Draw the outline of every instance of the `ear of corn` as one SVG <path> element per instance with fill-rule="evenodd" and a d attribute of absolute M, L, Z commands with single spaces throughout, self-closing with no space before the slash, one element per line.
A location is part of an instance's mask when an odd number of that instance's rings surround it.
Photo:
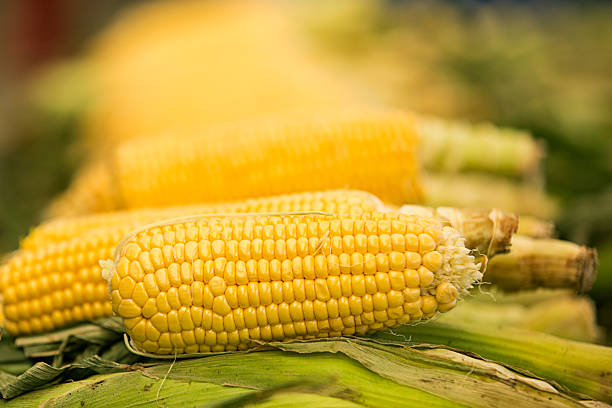
<path fill-rule="evenodd" d="M 412 203 L 421 201 L 421 189 L 416 159 L 416 136 L 413 118 L 409 115 L 394 111 L 357 111 L 334 114 L 295 115 L 282 121 L 260 121 L 232 126 L 219 126 L 202 129 L 177 130 L 178 134 L 163 135 L 156 138 L 126 142 L 106 157 L 108 174 L 118 195 L 116 201 L 126 208 L 135 208 L 233 200 L 294 192 L 344 188 L 362 189 L 392 203 Z M 96 211 L 95 205 L 86 212 L 88 204 L 62 215 Z M 68 189 L 67 196 L 73 195 L 73 189 Z"/>
<path fill-rule="evenodd" d="M 357 218 L 311 213 L 271 216 L 256 216 L 200 217 L 155 225 L 130 234 L 118 247 L 116 261 L 105 270 L 110 285 L 113 310 L 122 317 L 127 331 L 138 349 L 155 354 L 176 354 L 245 349 L 254 341 L 337 336 L 371 331 L 432 317 L 437 311 L 444 312 L 454 307 L 460 294 L 465 293 L 481 275 L 460 234 L 450 227 L 444 227 L 435 219 L 388 213 L 369 213 Z"/>

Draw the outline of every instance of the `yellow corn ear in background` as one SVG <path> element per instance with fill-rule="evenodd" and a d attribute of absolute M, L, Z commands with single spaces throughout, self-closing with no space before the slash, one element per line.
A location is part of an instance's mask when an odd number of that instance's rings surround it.
<path fill-rule="evenodd" d="M 346 73 L 334 72 L 334 68 L 322 66 L 322 57 L 308 45 L 288 16 L 288 12 L 282 3 L 252 0 L 240 1 L 213 0 L 204 2 L 192 1 L 166 2 L 162 1 L 138 5 L 121 14 L 114 24 L 102 33 L 91 46 L 88 56 L 95 97 L 84 118 L 83 135 L 92 142 L 92 151 L 104 150 L 101 146 L 113 146 L 127 139 L 151 135 L 180 126 L 198 125 L 271 115 L 281 116 L 286 112 L 308 109 L 334 110 L 339 106 L 353 106 L 365 99 L 347 77 Z"/>
<path fill-rule="evenodd" d="M 114 187 L 105 191 L 115 197 L 121 208 L 137 208 L 233 200 L 287 193 L 342 188 L 352 188 L 367 191 L 391 203 L 418 203 L 422 197 L 417 158 L 417 137 L 412 115 L 392 110 L 348 110 L 343 112 L 298 114 L 282 119 L 274 119 L 211 127 L 186 129 L 154 138 L 126 142 L 104 157 Z M 76 207 L 74 213 L 69 210 L 60 215 L 74 215 L 86 212 L 82 206 Z M 64 196 L 72 196 L 75 186 L 66 192 Z M 96 205 L 88 212 L 95 212 Z"/>
<path fill-rule="evenodd" d="M 311 213 L 276 215 L 238 215 L 222 217 L 195 217 L 146 227 L 127 236 L 117 248 L 117 258 L 104 271 L 110 283 L 113 310 L 120 316 L 137 349 L 155 354 L 175 354 L 246 349 L 252 340 L 283 340 L 359 334 L 429 318 L 454 307 L 460 294 L 464 294 L 482 275 L 458 232 L 434 219 L 393 213 L 368 213 L 356 218 Z"/>

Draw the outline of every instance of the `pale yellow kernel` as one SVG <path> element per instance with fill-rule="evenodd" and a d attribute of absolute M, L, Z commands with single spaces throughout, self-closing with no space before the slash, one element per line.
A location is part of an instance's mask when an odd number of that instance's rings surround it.
<path fill-rule="evenodd" d="M 214 259 L 225 257 L 225 243 L 223 240 L 217 239 L 212 241 L 211 245 L 212 257 Z"/>
<path fill-rule="evenodd" d="M 302 302 L 296 301 L 295 301 L 289 305 L 290 315 L 291 313 L 291 319 L 295 322 L 305 321 L 304 320 L 303 306 Z"/>
<path fill-rule="evenodd" d="M 249 307 L 245 309 L 244 310 L 244 319 L 246 327 L 246 328 L 251 329 L 255 328 L 258 326 L 257 315 L 257 309 L 253 307 Z"/>
<path fill-rule="evenodd" d="M 452 301 L 447 303 L 439 303 L 438 306 L 438 311 L 442 312 L 446 312 L 449 310 L 450 310 L 456 306 L 457 302 L 456 298 L 455 300 Z"/>
<path fill-rule="evenodd" d="M 194 278 L 193 275 L 192 266 L 191 264 L 187 262 L 183 262 L 181 265 L 180 270 L 180 278 L 182 283 L 185 284 L 189 285 L 193 282 Z"/>
<path fill-rule="evenodd" d="M 172 349 L 173 347 L 172 343 L 170 339 L 170 333 L 163 333 L 159 336 L 161 337 L 158 340 L 159 349 L 161 350 L 162 348 L 167 349 Z"/>
<path fill-rule="evenodd" d="M 422 233 L 418 235 L 419 243 L 419 252 L 422 253 L 433 251 L 436 247 L 436 243 L 432 237 L 432 236 L 426 233 Z"/>
<path fill-rule="evenodd" d="M 373 311 L 367 311 L 369 312 L 364 312 L 360 317 L 363 325 L 370 325 L 375 323 L 375 319 Z"/>
<path fill-rule="evenodd" d="M 250 304 L 249 298 L 248 287 L 247 285 L 241 285 L 237 287 L 237 291 L 236 295 L 239 307 L 241 308 L 245 308 L 249 306 Z"/>
<path fill-rule="evenodd" d="M 326 278 L 328 275 L 328 269 L 327 260 L 326 256 L 322 254 L 319 254 L 314 257 L 314 268 L 315 276 L 318 278 Z"/>
<path fill-rule="evenodd" d="M 141 315 L 141 309 L 133 300 L 125 299 L 120 302 L 117 310 L 120 316 L 125 319 L 128 318 L 133 318 Z"/>
<path fill-rule="evenodd" d="M 146 274 L 143 280 L 144 287 L 149 297 L 156 297 L 160 292 L 159 288 L 156 281 L 155 276 L 154 274 Z"/>
<path fill-rule="evenodd" d="M 146 320 L 142 318 L 137 324 L 132 327 L 129 333 L 132 339 L 138 341 L 142 342 L 146 340 Z"/>
<path fill-rule="evenodd" d="M 457 299 L 458 295 L 458 292 L 456 288 L 452 283 L 448 282 L 441 282 L 437 287 L 435 291 L 435 295 L 436 299 L 439 303 L 449 303 Z"/>
<path fill-rule="evenodd" d="M 405 301 L 403 293 L 400 291 L 395 290 L 391 290 L 391 291 L 387 293 L 387 297 L 390 309 L 391 308 L 398 307 L 403 305 Z"/>
<path fill-rule="evenodd" d="M 433 251 L 425 254 L 422 260 L 424 266 L 430 270 L 434 272 L 441 268 L 443 262 L 443 258 L 441 254 L 437 251 Z"/>
<path fill-rule="evenodd" d="M 365 276 L 365 283 L 366 293 L 370 294 L 370 295 L 375 293 L 379 291 L 377 287 L 376 279 L 375 276 L 370 275 L 366 275 L 368 276 Z"/>
<path fill-rule="evenodd" d="M 367 236 L 364 234 L 358 234 L 354 237 L 354 241 L 355 251 L 359 253 L 363 254 L 367 253 L 368 249 L 367 240 Z"/>
<path fill-rule="evenodd" d="M 179 300 L 181 305 L 186 306 L 190 306 L 192 305 L 192 301 L 191 286 L 189 285 L 184 284 L 178 287 L 178 294 Z"/>
<path fill-rule="evenodd" d="M 339 265 L 340 273 L 343 274 L 350 274 L 351 272 L 351 257 L 350 255 L 345 253 L 341 253 L 338 258 L 339 260 Z"/>
<path fill-rule="evenodd" d="M 214 298 L 212 309 L 213 311 L 221 316 L 225 316 L 231 312 L 231 308 L 229 305 L 225 296 L 218 296 Z"/>
<path fill-rule="evenodd" d="M 266 307 L 266 313 L 268 324 L 273 325 L 277 324 L 280 322 L 279 317 L 278 305 L 274 304 L 271 304 Z"/>
<path fill-rule="evenodd" d="M 383 272 L 385 273 L 389 271 L 389 259 L 388 255 L 384 254 L 380 254 L 375 257 L 376 265 L 376 270 L 379 272 Z"/>
<path fill-rule="evenodd" d="M 150 318 L 158 312 L 158 309 L 156 303 L 156 299 L 154 298 L 148 298 L 144 305 L 143 304 L 142 313 L 143 317 L 148 318 Z"/>
<path fill-rule="evenodd" d="M 183 330 L 193 330 L 194 326 L 191 315 L 191 311 L 189 307 L 183 306 L 178 310 L 178 316 L 180 324 Z"/>
<path fill-rule="evenodd" d="M 169 281 L 170 286 L 173 287 L 178 287 L 181 283 L 180 268 L 178 264 L 177 263 L 173 263 L 168 266 L 167 271 L 167 277 Z"/>
<path fill-rule="evenodd" d="M 422 305 L 421 306 L 421 310 L 424 314 L 428 314 L 433 313 L 437 310 L 438 304 L 434 296 L 428 295 L 425 295 L 421 296 Z"/>
<path fill-rule="evenodd" d="M 295 298 L 293 290 L 293 282 L 282 282 L 282 291 L 283 301 L 287 303 L 292 303 L 295 299 Z"/>
<path fill-rule="evenodd" d="M 272 303 L 278 304 L 283 302 L 283 282 L 279 281 L 273 281 L 270 285 L 270 290 L 272 301 Z"/>
<path fill-rule="evenodd" d="M 206 330 L 210 330 L 212 329 L 213 319 L 213 314 L 212 310 L 208 309 L 202 309 L 202 320 L 201 327 Z"/>
<path fill-rule="evenodd" d="M 306 326 L 306 329 L 307 333 L 313 336 L 312 338 L 316 337 L 319 333 L 318 325 L 317 321 L 313 320 L 311 320 L 305 322 Z"/>
<path fill-rule="evenodd" d="M 172 309 L 176 309 L 177 310 L 181 307 L 181 303 L 178 292 L 178 288 L 172 287 L 168 290 L 167 294 L 167 298 L 168 302 Z"/>
<path fill-rule="evenodd" d="M 388 308 L 388 299 L 386 294 L 384 293 L 378 292 L 373 295 L 372 298 L 374 309 L 375 310 L 384 310 Z"/>
<path fill-rule="evenodd" d="M 181 326 L 179 318 L 178 311 L 176 310 L 171 310 L 167 315 L 168 325 L 169 331 L 172 332 L 177 333 L 181 331 Z"/>
<path fill-rule="evenodd" d="M 327 319 L 328 317 L 327 306 L 326 302 L 318 301 L 320 300 L 315 300 L 313 303 L 313 311 L 314 319 L 316 320 L 320 320 Z"/>
<path fill-rule="evenodd" d="M 281 263 L 278 259 L 274 259 L 269 262 L 269 268 L 270 280 L 273 281 L 280 281 L 281 279 Z"/>
<path fill-rule="evenodd" d="M 351 293 L 357 296 L 361 296 L 365 295 L 366 291 L 365 278 L 363 275 L 354 275 L 353 277 L 352 275 L 351 286 Z"/>
<path fill-rule="evenodd" d="M 373 301 L 373 299 L 371 295 L 367 294 L 362 297 L 362 303 L 364 311 L 365 312 L 370 312 L 374 310 Z"/>
<path fill-rule="evenodd" d="M 258 326 L 262 327 L 268 324 L 268 320 L 265 306 L 260 306 L 256 308 L 256 313 Z"/>
<path fill-rule="evenodd" d="M 181 354 L 184 352 L 184 348 L 186 345 L 183 340 L 182 336 L 180 332 L 176 333 L 172 332 L 170 334 L 170 338 L 171 342 L 173 345 L 177 354 Z"/>
<path fill-rule="evenodd" d="M 433 283 L 435 277 L 434 273 L 430 271 L 430 270 L 423 266 L 422 266 L 418 268 L 418 272 L 420 281 L 420 286 L 423 287 L 427 287 Z"/>
<path fill-rule="evenodd" d="M 134 281 L 131 277 L 128 276 L 120 280 L 118 291 L 120 296 L 125 299 L 133 297 L 132 296 L 132 294 L 135 286 L 135 282 Z"/>
<path fill-rule="evenodd" d="M 209 281 L 208 285 L 213 295 L 214 296 L 218 296 L 222 294 L 226 291 L 227 286 L 225 281 L 222 277 L 215 276 Z"/>
<path fill-rule="evenodd" d="M 312 300 L 316 299 L 316 293 L 315 284 L 314 280 L 304 280 L 304 289 L 305 295 L 307 300 Z"/>
<path fill-rule="evenodd" d="M 226 258 L 222 257 L 224 258 L 218 258 L 213 261 L 213 263 L 214 275 L 218 277 L 223 277 L 226 266 L 228 262 Z"/>
<path fill-rule="evenodd" d="M 391 286 L 390 273 L 385 273 L 379 272 L 374 275 L 377 289 L 380 291 L 385 293 L 390 291 L 391 290 Z"/>
<path fill-rule="evenodd" d="M 372 325 L 371 324 L 370 329 L 375 330 L 379 330 L 383 328 L 383 325 L 380 323 L 386 322 L 389 318 L 386 310 L 376 310 L 373 312 L 375 321 L 379 323 L 377 324 Z"/>
<path fill-rule="evenodd" d="M 143 307 L 148 299 L 149 299 L 149 295 L 147 293 L 143 283 L 141 282 L 135 285 L 134 290 L 132 294 L 132 298 L 136 304 L 140 307 Z"/>
<path fill-rule="evenodd" d="M 168 313 L 172 308 L 169 302 L 168 297 L 166 292 L 160 292 L 156 298 L 156 305 L 159 312 L 164 313 Z"/>
<path fill-rule="evenodd" d="M 272 299 L 271 284 L 268 282 L 262 282 L 260 283 L 259 284 L 259 296 L 260 304 L 266 306 L 272 303 Z"/>
<path fill-rule="evenodd" d="M 134 242 L 130 242 L 125 246 L 123 250 L 123 254 L 128 260 L 133 261 L 137 259 L 139 254 L 140 254 L 141 250 L 140 246 L 136 243 Z"/>
<path fill-rule="evenodd" d="M 314 283 L 315 283 L 315 287 L 316 297 L 318 300 L 325 301 L 329 300 L 331 296 L 330 293 L 326 279 L 316 279 Z"/>
<path fill-rule="evenodd" d="M 173 249 L 175 262 L 180 263 L 184 262 L 185 258 L 184 245 L 182 242 L 178 242 L 180 243 L 175 244 Z"/>
<path fill-rule="evenodd" d="M 269 261 L 265 259 L 262 259 L 257 262 L 257 278 L 254 280 L 257 280 L 261 282 L 269 282 L 270 280 Z"/>
<path fill-rule="evenodd" d="M 289 304 L 285 303 L 282 303 L 278 305 L 278 313 L 280 322 L 284 324 L 286 323 L 290 323 L 292 321 L 291 317 Z"/>
<path fill-rule="evenodd" d="M 316 277 L 314 263 L 314 257 L 310 255 L 309 255 L 302 258 L 302 272 L 305 279 L 313 279 Z"/>
<path fill-rule="evenodd" d="M 391 252 L 389 255 L 389 261 L 391 270 L 396 271 L 402 271 L 405 269 L 406 265 L 406 258 L 402 252 Z"/>
<path fill-rule="evenodd" d="M 312 301 L 308 300 L 307 300 L 302 303 L 302 308 L 305 320 L 313 320 L 315 319 L 314 312 L 314 305 Z"/>

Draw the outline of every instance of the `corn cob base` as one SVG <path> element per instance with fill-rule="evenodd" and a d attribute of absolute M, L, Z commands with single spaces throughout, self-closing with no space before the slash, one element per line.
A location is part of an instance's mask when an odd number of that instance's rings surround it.
<path fill-rule="evenodd" d="M 429 318 L 454 307 L 460 294 L 465 292 L 481 275 L 460 234 L 455 230 L 433 219 L 397 214 L 369 213 L 357 218 L 345 218 L 323 213 L 304 213 L 269 216 L 215 216 L 181 220 L 148 227 L 132 234 L 119 245 L 115 262 L 105 265 L 105 274 L 109 281 L 114 312 L 123 318 L 126 330 L 139 350 L 155 354 L 176 354 L 247 349 L 256 341 L 286 340 L 359 334 Z"/>

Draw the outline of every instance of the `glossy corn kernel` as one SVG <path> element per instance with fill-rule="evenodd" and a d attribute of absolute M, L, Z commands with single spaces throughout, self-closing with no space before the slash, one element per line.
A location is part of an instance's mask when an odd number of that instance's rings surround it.
<path fill-rule="evenodd" d="M 167 354 L 247 349 L 253 340 L 270 341 L 335 336 L 363 333 L 431 317 L 437 312 L 451 309 L 459 298 L 481 275 L 460 234 L 450 227 L 444 227 L 435 219 L 392 213 L 371 212 L 352 217 L 317 214 L 241 215 L 217 217 L 195 217 L 146 227 L 131 234 L 117 249 L 115 261 L 106 266 L 105 274 L 110 283 L 113 311 L 124 319 L 126 330 L 137 348 L 148 353 Z M 159 250 L 168 252 L 163 263 L 150 269 L 146 260 Z"/>

